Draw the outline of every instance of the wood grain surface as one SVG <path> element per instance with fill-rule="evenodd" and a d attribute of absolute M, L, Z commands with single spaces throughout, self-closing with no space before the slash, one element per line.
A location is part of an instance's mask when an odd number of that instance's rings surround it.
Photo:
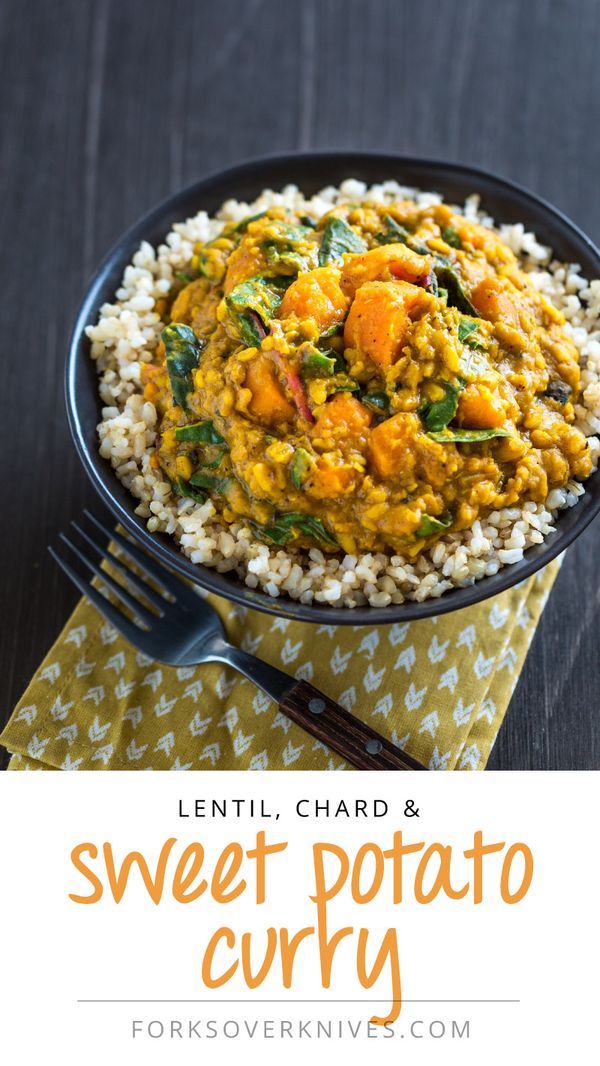
<path fill-rule="evenodd" d="M 47 557 L 46 546 L 93 497 L 69 440 L 62 398 L 63 362 L 74 311 L 93 267 L 122 230 L 159 199 L 212 170 L 246 157 L 284 150 L 334 147 L 387 150 L 478 164 L 523 183 L 564 210 L 596 240 L 600 240 L 600 103 L 600 5 L 597 0 L 423 0 L 169 0 L 4 0 L 0 6 L 0 279 L 0 334 L 3 350 L 3 488 L 0 675 L 2 717 L 8 714 L 75 603 L 77 595 Z M 600 768 L 598 523 L 570 550 L 541 623 L 489 765 L 497 769 Z"/>

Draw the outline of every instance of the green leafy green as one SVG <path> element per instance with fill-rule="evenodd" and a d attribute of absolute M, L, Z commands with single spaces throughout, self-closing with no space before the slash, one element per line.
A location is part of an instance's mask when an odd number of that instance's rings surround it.
<path fill-rule="evenodd" d="M 306 227 L 311 229 L 315 229 L 317 225 L 317 221 L 309 215 L 300 216 L 300 222 Z"/>
<path fill-rule="evenodd" d="M 571 395 L 571 388 L 561 379 L 554 379 L 549 384 L 545 391 L 544 395 L 555 401 L 557 403 L 563 405 L 568 401 Z"/>
<path fill-rule="evenodd" d="M 174 401 L 178 405 L 187 411 L 187 397 L 192 388 L 192 374 L 199 364 L 200 356 L 207 342 L 203 339 L 198 338 L 192 329 L 184 324 L 172 323 L 162 330 L 162 339 L 165 345 L 166 355 L 166 364 Z"/>
<path fill-rule="evenodd" d="M 340 335 L 343 331 L 344 327 L 344 323 L 335 323 L 327 329 L 320 335 L 319 339 L 319 343 L 334 336 Z"/>
<path fill-rule="evenodd" d="M 443 227 L 441 231 L 441 235 L 446 244 L 458 249 L 462 248 L 462 241 L 457 231 L 453 226 Z"/>
<path fill-rule="evenodd" d="M 381 244 L 396 243 L 402 243 L 418 254 L 425 255 L 430 253 L 429 248 L 419 242 L 406 228 L 401 225 L 390 215 L 385 215 L 386 230 L 381 232 L 376 235 L 377 239 Z"/>
<path fill-rule="evenodd" d="M 327 219 L 324 229 L 318 259 L 320 266 L 333 262 L 340 262 L 344 253 L 358 253 L 367 251 L 366 244 L 358 234 L 342 219 L 333 216 Z"/>
<path fill-rule="evenodd" d="M 206 420 L 199 422 L 175 428 L 175 436 L 178 441 L 211 444 L 218 444 L 222 445 L 226 443 L 224 438 L 217 432 L 211 420 Z"/>
<path fill-rule="evenodd" d="M 335 539 L 327 530 L 321 520 L 310 515 L 299 513 L 291 513 L 277 516 L 275 521 L 266 526 L 257 526 L 258 531 L 266 538 L 280 544 L 286 543 L 295 530 L 329 547 L 340 547 Z"/>
<path fill-rule="evenodd" d="M 389 397 L 384 391 L 370 391 L 362 394 L 361 401 L 364 405 L 378 413 L 388 412 L 390 401 Z"/>
<path fill-rule="evenodd" d="M 267 210 L 264 210 L 255 214 L 247 216 L 241 220 L 238 224 L 234 226 L 232 232 L 244 233 L 247 230 L 248 226 L 251 222 L 259 220 L 267 215 Z"/>
<path fill-rule="evenodd" d="M 471 348 L 478 349 L 485 349 L 485 345 L 479 338 L 472 336 L 479 328 L 479 323 L 469 318 L 462 317 L 459 323 L 458 330 L 458 338 L 460 342 L 468 344 Z"/>
<path fill-rule="evenodd" d="M 177 279 L 187 284 L 188 284 L 196 280 L 194 276 L 184 271 L 179 270 L 175 270 L 174 275 Z"/>
<path fill-rule="evenodd" d="M 434 440 L 440 443 L 476 443 L 486 441 L 495 438 L 505 438 L 513 435 L 510 431 L 499 429 L 482 429 L 478 430 L 464 429 L 447 429 L 437 432 L 429 432 L 429 436 Z"/>
<path fill-rule="evenodd" d="M 441 383 L 446 395 L 441 400 L 432 402 L 426 401 L 418 410 L 429 433 L 436 433 L 444 429 L 456 414 L 461 386 L 452 384 L 448 382 Z"/>
<path fill-rule="evenodd" d="M 218 493 L 223 491 L 230 479 L 226 478 L 220 478 L 206 473 L 202 470 L 196 470 L 189 481 L 190 485 L 197 488 L 213 491 Z"/>
<path fill-rule="evenodd" d="M 335 353 L 330 354 L 326 351 L 321 351 L 308 345 L 302 353 L 302 359 L 301 372 L 303 377 L 314 377 L 331 376 L 336 372 L 337 362 Z"/>
<path fill-rule="evenodd" d="M 303 448 L 296 448 L 294 456 L 290 465 L 290 476 L 292 483 L 296 488 L 300 489 L 311 467 L 311 462 L 309 453 Z"/>
<path fill-rule="evenodd" d="M 279 308 L 283 295 L 291 280 L 289 277 L 268 277 L 264 275 L 257 275 L 237 285 L 226 298 L 228 308 L 238 314 L 251 311 L 255 312 L 265 326 L 273 317 Z"/>
<path fill-rule="evenodd" d="M 266 253 L 267 262 L 270 267 L 289 270 L 299 272 L 307 269 L 308 263 L 305 257 L 299 252 L 289 245 L 284 243 L 273 241 L 264 241 L 263 246 Z"/>
<path fill-rule="evenodd" d="M 440 258 L 433 268 L 437 279 L 438 286 L 443 286 L 447 291 L 447 302 L 448 306 L 456 307 L 460 312 L 477 318 L 477 311 L 469 299 L 455 270 Z"/>
<path fill-rule="evenodd" d="M 173 489 L 177 495 L 184 497 L 193 499 L 197 503 L 202 504 L 206 502 L 206 496 L 204 493 L 197 491 L 190 487 L 189 483 L 180 477 L 171 483 Z"/>
<path fill-rule="evenodd" d="M 452 516 L 444 516 L 438 518 L 424 514 L 421 519 L 420 524 L 416 531 L 416 537 L 424 538 L 447 529 L 452 523 Z"/>
<path fill-rule="evenodd" d="M 266 336 L 266 332 L 259 316 L 254 312 L 251 311 L 246 313 L 242 313 L 237 316 L 237 322 L 243 342 L 248 347 L 260 347 L 262 339 Z"/>

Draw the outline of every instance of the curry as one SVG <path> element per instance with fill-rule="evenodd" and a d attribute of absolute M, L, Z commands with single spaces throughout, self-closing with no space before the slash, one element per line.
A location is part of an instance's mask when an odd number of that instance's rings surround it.
<path fill-rule="evenodd" d="M 160 436 L 152 462 L 161 468 L 177 494 L 203 503 L 209 496 L 225 524 L 246 520 L 257 535 L 271 544 L 345 552 L 385 551 L 413 557 L 445 534 L 470 528 L 479 517 L 528 500 L 541 503 L 552 489 L 591 474 L 592 461 L 584 435 L 574 424 L 580 381 L 577 350 L 567 334 L 563 315 L 540 294 L 500 235 L 441 204 L 423 207 L 408 199 L 389 206 L 340 204 L 319 220 L 277 207 L 225 227 L 217 238 L 196 247 L 194 257 L 159 310 L 166 325 L 153 362 L 143 367 L 144 392 L 157 408 Z"/>

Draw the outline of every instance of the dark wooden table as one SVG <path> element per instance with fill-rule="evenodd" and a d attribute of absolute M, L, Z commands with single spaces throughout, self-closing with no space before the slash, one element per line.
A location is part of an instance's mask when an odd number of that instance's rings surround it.
<path fill-rule="evenodd" d="M 338 147 L 387 150 L 479 164 L 523 183 L 556 204 L 600 241 L 600 5 L 597 0 L 423 0 L 145 0 L 4 0 L 0 7 L 1 194 L 0 201 L 0 325 L 4 379 L 3 436 L 11 457 L 2 466 L 6 506 L 1 527 L 0 648 L 1 715 L 6 717 L 75 603 L 77 596 L 48 559 L 45 547 L 92 496 L 69 440 L 63 407 L 62 378 L 67 338 L 76 305 L 95 263 L 123 229 L 159 199 L 207 172 L 249 156 L 293 149 Z M 491 760 L 493 769 L 600 768 L 599 690 L 600 686 L 598 524 L 571 549 L 545 612 Z"/>

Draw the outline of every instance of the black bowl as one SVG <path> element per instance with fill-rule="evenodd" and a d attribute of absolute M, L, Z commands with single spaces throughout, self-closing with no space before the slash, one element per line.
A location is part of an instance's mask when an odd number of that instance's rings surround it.
<path fill-rule="evenodd" d="M 337 185 L 351 176 L 371 183 L 393 178 L 403 184 L 439 191 L 449 202 L 461 202 L 472 192 L 480 193 L 483 207 L 499 222 L 521 222 L 544 243 L 550 245 L 560 260 L 580 263 L 585 277 L 600 277 L 600 254 L 591 241 L 564 215 L 520 186 L 481 170 L 455 164 L 372 153 L 330 152 L 293 154 L 253 160 L 209 176 L 164 201 L 132 227 L 107 255 L 90 283 L 78 313 L 70 345 L 66 370 L 66 399 L 70 429 L 82 463 L 98 493 L 124 527 L 155 556 L 199 586 L 252 608 L 306 622 L 340 624 L 377 624 L 422 618 L 462 608 L 504 591 L 533 574 L 561 552 L 588 526 L 600 508 L 600 472 L 586 482 L 586 491 L 576 506 L 560 514 L 556 532 L 539 545 L 527 550 L 523 560 L 469 586 L 448 591 L 441 598 L 384 607 L 333 608 L 323 605 L 304 606 L 284 596 L 275 599 L 246 587 L 237 577 L 191 563 L 178 549 L 174 540 L 164 534 L 149 534 L 143 519 L 134 514 L 134 499 L 118 481 L 109 463 L 99 456 L 96 427 L 100 419 L 101 402 L 98 394 L 96 370 L 83 329 L 96 320 L 100 305 L 113 299 L 124 269 L 142 240 L 160 244 L 173 224 L 203 209 L 212 215 L 226 198 L 252 201 L 264 188 L 279 189 L 291 182 L 310 195 L 326 185 Z"/>

